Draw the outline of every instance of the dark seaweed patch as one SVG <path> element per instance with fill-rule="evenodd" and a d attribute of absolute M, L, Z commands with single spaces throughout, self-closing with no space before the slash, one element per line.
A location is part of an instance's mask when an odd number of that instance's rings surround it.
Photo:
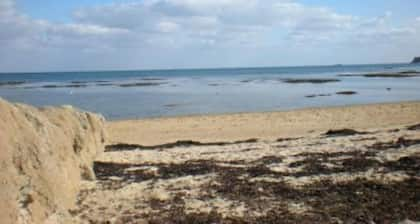
<path fill-rule="evenodd" d="M 354 91 L 339 91 L 341 92 L 336 92 L 337 95 L 354 95 L 358 93 Z"/>
<path fill-rule="evenodd" d="M 162 81 L 167 79 L 161 78 L 147 77 L 140 79 L 146 81 Z"/>
<path fill-rule="evenodd" d="M 95 85 L 100 86 L 112 86 L 115 84 L 109 83 L 98 83 Z"/>
<path fill-rule="evenodd" d="M 236 144 L 249 143 L 254 143 L 258 142 L 258 139 L 246 139 L 248 140 L 243 140 L 232 142 L 214 142 L 204 143 L 196 141 L 189 140 L 185 140 L 177 141 L 172 143 L 168 143 L 159 145 L 150 146 L 146 146 L 134 144 L 128 144 L 122 143 L 111 145 L 106 146 L 105 148 L 105 152 L 120 151 L 129 151 L 138 149 L 139 150 L 150 150 L 165 149 L 169 149 L 177 147 L 181 147 L 202 146 L 220 146 Z"/>
<path fill-rule="evenodd" d="M 395 161 L 390 161 L 385 163 L 384 166 L 388 169 L 392 171 L 406 171 L 409 175 L 418 176 L 420 175 L 419 170 L 420 172 L 420 157 L 416 156 L 409 157 L 407 156 L 405 157 L 401 157 L 399 160 Z"/>
<path fill-rule="evenodd" d="M 394 223 L 408 219 L 413 220 L 420 220 L 420 181 L 416 179 L 410 179 L 400 182 L 384 183 L 359 179 L 350 182 L 336 183 L 328 181 L 322 181 L 311 184 L 298 189 L 281 182 L 277 183 L 260 181 L 252 182 L 239 178 L 240 173 L 232 173 L 220 176 L 218 185 L 210 185 L 207 191 L 212 191 L 219 195 L 232 200 L 244 202 L 249 209 L 266 212 L 263 216 L 255 217 L 251 216 L 239 217 L 232 217 L 219 214 L 215 211 L 208 213 L 186 213 L 182 204 L 171 204 L 170 208 L 149 217 L 150 223 L 259 223 L 263 224 L 286 223 Z M 299 214 L 290 212 L 286 202 L 295 201 L 310 207 L 309 211 Z"/>
<path fill-rule="evenodd" d="M 330 96 L 333 94 L 310 94 L 312 95 L 307 95 L 304 97 L 308 98 L 323 97 Z"/>
<path fill-rule="evenodd" d="M 420 124 L 415 124 L 417 125 L 414 125 L 407 127 L 407 130 L 414 131 L 420 130 Z"/>
<path fill-rule="evenodd" d="M 282 161 L 282 157 L 268 156 L 251 162 L 244 168 L 218 166 L 216 161 L 207 160 L 189 161 L 182 164 L 117 164 L 96 162 L 94 168 L 98 180 L 106 182 L 110 176 L 116 176 L 121 178 L 125 181 L 141 181 L 159 178 L 173 178 L 183 176 L 216 173 L 216 179 L 208 184 L 201 190 L 206 193 L 201 200 L 211 197 L 227 198 L 235 202 L 244 202 L 248 210 L 261 211 L 264 215 L 257 217 L 250 216 L 238 217 L 232 217 L 220 214 L 215 211 L 208 213 L 186 213 L 184 206 L 184 202 L 181 195 L 166 202 L 151 200 L 150 205 L 157 212 L 148 214 L 144 217 L 135 216 L 135 211 L 124 215 L 124 221 L 134 221 L 140 219 L 145 219 L 152 223 L 297 223 L 395 223 L 406 219 L 415 220 L 420 220 L 420 179 L 415 177 L 420 171 L 420 158 L 416 156 L 403 157 L 398 160 L 382 163 L 369 157 L 376 155 L 372 152 L 353 151 L 351 152 L 321 153 L 303 153 L 296 156 L 306 156 L 305 160 L 294 163 L 291 167 L 304 166 L 304 171 L 297 173 L 278 173 L 272 171 L 265 165 Z M 404 171 L 414 177 L 403 181 L 386 183 L 359 179 L 349 182 L 335 183 L 328 181 L 321 181 L 298 188 L 294 188 L 282 181 L 282 176 L 299 176 L 314 175 L 341 172 L 352 172 L 365 171 L 370 168 L 382 168 L 388 171 Z M 291 202 L 297 202 L 306 206 L 310 210 L 299 214 L 290 212 L 287 205 Z M 157 175 L 150 174 L 140 170 L 128 172 L 124 171 L 129 168 L 143 166 L 157 166 L 159 170 Z M 279 182 L 255 181 L 250 181 L 250 177 L 260 177 L 267 176 L 278 178 Z M 337 167 L 330 168 L 323 165 L 324 162 L 334 163 Z M 353 157 L 340 160 L 335 158 L 346 155 Z"/>
<path fill-rule="evenodd" d="M 21 85 L 27 83 L 24 81 L 7 81 L 5 82 L 0 82 L 0 86 L 12 86 Z"/>
<path fill-rule="evenodd" d="M 344 77 L 357 77 L 376 78 L 406 78 L 415 77 L 419 76 L 419 72 L 415 71 L 401 71 L 403 72 L 387 73 L 379 73 L 361 74 L 341 74 L 337 76 Z"/>
<path fill-rule="evenodd" d="M 325 133 L 324 136 L 331 137 L 338 137 L 345 136 L 358 135 L 369 134 L 366 132 L 361 132 L 351 129 L 340 129 L 336 130 L 330 130 Z"/>
<path fill-rule="evenodd" d="M 239 82 L 244 83 L 248 83 L 254 81 L 253 79 L 245 79 L 247 80 L 242 80 Z"/>
<path fill-rule="evenodd" d="M 137 83 L 133 83 L 121 84 L 118 86 L 123 87 L 141 87 L 158 86 L 163 84 L 165 83 L 149 82 L 141 82 Z"/>
<path fill-rule="evenodd" d="M 398 148 L 408 147 L 414 145 L 420 144 L 420 139 L 406 139 L 403 137 L 401 137 L 397 139 L 399 140 L 387 142 L 378 142 L 370 146 L 368 146 L 368 148 L 378 150 L 399 149 Z"/>
<path fill-rule="evenodd" d="M 279 142 L 292 141 L 302 139 L 302 137 L 298 137 L 296 138 L 279 138 L 275 141 Z"/>
<path fill-rule="evenodd" d="M 354 142 L 365 141 L 375 140 L 378 138 L 374 137 L 364 137 L 366 138 L 352 139 L 350 140 Z"/>
<path fill-rule="evenodd" d="M 121 181 L 138 182 L 149 180 L 154 178 L 156 177 L 152 174 L 148 173 L 143 170 L 139 170 L 128 172 L 124 171 L 129 168 L 134 168 L 138 167 L 139 168 L 143 167 L 142 165 L 130 164 L 111 163 L 101 162 L 94 162 L 94 164 L 93 168 L 96 176 L 98 180 L 102 180 L 105 181 L 109 180 L 109 177 L 117 177 L 121 178 Z"/>
<path fill-rule="evenodd" d="M 71 81 L 72 84 L 84 84 L 88 83 L 88 81 Z"/>
<path fill-rule="evenodd" d="M 284 83 L 295 84 L 302 84 L 306 83 L 315 84 L 321 84 L 335 82 L 339 82 L 342 80 L 336 79 L 281 79 Z"/>
<path fill-rule="evenodd" d="M 382 78 L 404 78 L 417 77 L 420 75 L 416 74 L 403 74 L 399 73 L 401 74 L 369 74 L 363 75 L 364 77 L 371 78 L 379 78 L 377 77 Z"/>
<path fill-rule="evenodd" d="M 70 84 L 66 85 L 44 85 L 40 87 L 42 88 L 78 88 L 87 87 L 87 85 L 85 84 Z"/>

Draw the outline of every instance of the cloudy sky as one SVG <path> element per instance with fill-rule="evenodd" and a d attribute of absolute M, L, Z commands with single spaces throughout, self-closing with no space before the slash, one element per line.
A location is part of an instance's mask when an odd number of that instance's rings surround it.
<path fill-rule="evenodd" d="M 283 66 L 331 64 L 349 64 L 393 62 L 407 62 L 420 53 L 420 2 L 416 0 L 354 0 L 350 1 L 322 0 L 76 0 L 68 1 L 46 0 L 0 0 L 0 72 L 19 71 L 110 70 L 129 69 L 148 69 L 220 67 Z"/>

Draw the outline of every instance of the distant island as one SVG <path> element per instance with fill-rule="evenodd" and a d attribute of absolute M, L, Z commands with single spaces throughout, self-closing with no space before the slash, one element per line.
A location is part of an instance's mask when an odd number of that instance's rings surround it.
<path fill-rule="evenodd" d="M 420 63 L 420 57 L 415 57 L 411 63 L 413 64 L 416 63 Z"/>

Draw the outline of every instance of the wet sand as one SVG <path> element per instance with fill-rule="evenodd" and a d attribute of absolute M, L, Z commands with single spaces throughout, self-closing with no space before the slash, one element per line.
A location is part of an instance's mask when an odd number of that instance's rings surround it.
<path fill-rule="evenodd" d="M 420 221 L 420 103 L 407 103 L 300 110 L 299 111 L 171 118 L 112 122 L 108 124 L 111 139 L 104 153 L 98 157 L 93 167 L 98 180 L 84 182 L 79 197 L 78 208 L 71 212 L 84 223 L 180 223 L 401 223 L 408 220 Z"/>

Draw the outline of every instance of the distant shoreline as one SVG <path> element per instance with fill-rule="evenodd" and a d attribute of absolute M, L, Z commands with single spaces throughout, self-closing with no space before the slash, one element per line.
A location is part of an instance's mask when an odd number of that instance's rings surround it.
<path fill-rule="evenodd" d="M 74 72 L 83 73 L 102 72 L 106 73 L 110 72 L 135 72 L 139 71 L 144 72 L 169 71 L 185 71 L 208 70 L 224 70 L 247 69 L 261 69 L 268 68 L 266 69 L 275 68 L 295 68 L 318 67 L 330 67 L 353 66 L 383 65 L 386 66 L 390 65 L 407 66 L 413 65 L 412 63 L 406 62 L 389 62 L 387 63 L 373 63 L 351 64 L 344 64 L 346 63 L 338 64 L 311 65 L 294 65 L 286 66 L 288 65 L 272 66 L 251 66 L 249 67 L 245 66 L 241 66 L 235 67 L 237 66 L 217 67 L 205 67 L 201 68 L 197 67 L 175 68 L 155 68 L 133 69 L 118 69 L 114 70 L 112 69 L 106 70 L 108 69 L 89 70 L 91 69 L 83 70 L 74 70 L 52 71 L 10 71 L 0 72 L 0 76 L 8 74 L 41 74 L 64 73 L 76 73 Z"/>

